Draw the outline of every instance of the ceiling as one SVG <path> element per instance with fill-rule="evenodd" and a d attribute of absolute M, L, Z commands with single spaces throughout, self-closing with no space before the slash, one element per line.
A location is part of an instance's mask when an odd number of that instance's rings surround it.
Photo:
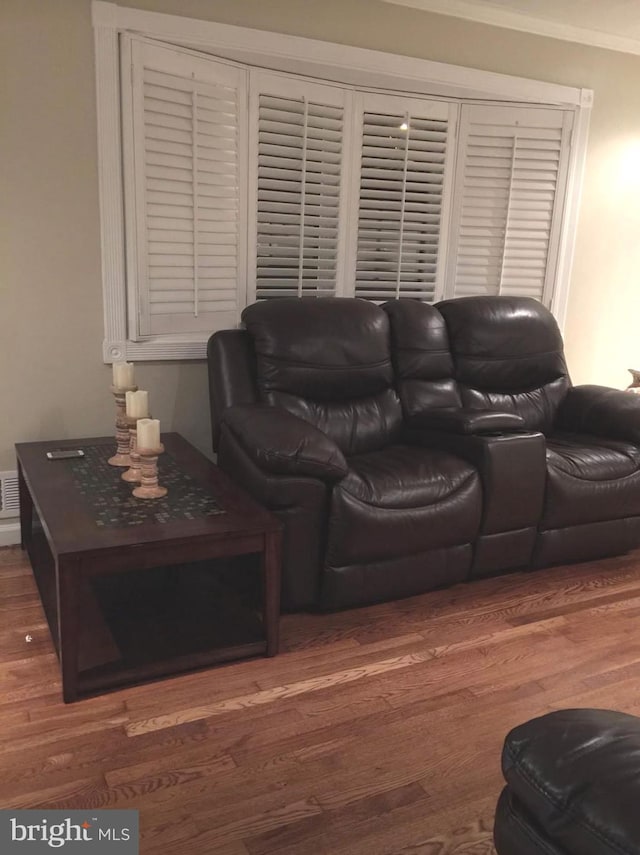
<path fill-rule="evenodd" d="M 626 52 L 640 54 L 640 0 L 385 0 L 389 2 L 504 27 Z"/>

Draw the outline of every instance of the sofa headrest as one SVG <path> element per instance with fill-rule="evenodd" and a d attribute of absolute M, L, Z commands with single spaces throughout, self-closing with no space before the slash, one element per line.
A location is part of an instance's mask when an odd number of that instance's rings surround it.
<path fill-rule="evenodd" d="M 318 401 L 354 399 L 379 393 L 393 384 L 393 376 L 390 353 L 389 326 L 387 315 L 379 306 L 363 300 L 352 298 L 285 298 L 255 303 L 243 310 L 242 319 L 254 342 L 257 360 L 257 381 L 262 396 L 275 392 L 284 392 Z"/>
<path fill-rule="evenodd" d="M 532 298 L 491 296 L 460 298 L 439 303 L 437 307 L 446 322 L 458 382 L 470 387 L 484 390 L 517 391 L 537 388 L 567 375 L 561 335 L 554 317 L 542 304 Z"/>
<path fill-rule="evenodd" d="M 404 299 L 390 301 L 382 305 L 383 310 L 389 315 L 391 322 L 391 334 L 394 365 L 399 379 L 404 380 L 409 379 L 432 380 L 453 376 L 453 361 L 450 352 L 448 334 L 444 319 L 436 308 L 420 301 Z"/>

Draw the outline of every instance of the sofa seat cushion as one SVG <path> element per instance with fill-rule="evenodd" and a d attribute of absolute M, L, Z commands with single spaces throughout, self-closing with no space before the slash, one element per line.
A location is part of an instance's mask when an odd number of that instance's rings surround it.
<path fill-rule="evenodd" d="M 478 473 L 470 464 L 443 451 L 415 446 L 394 445 L 381 450 L 348 458 L 349 472 L 334 489 L 331 506 L 327 563 L 333 566 L 380 560 L 471 542 L 479 529 L 482 499 Z"/>
<path fill-rule="evenodd" d="M 461 459 L 436 449 L 401 445 L 395 445 L 382 451 L 350 457 L 348 461 L 349 471 L 341 485 L 347 492 L 366 504 L 389 508 L 409 508 L 428 505 L 442 501 L 460 489 L 467 481 L 475 476 L 475 468 Z"/>
<path fill-rule="evenodd" d="M 573 434 L 556 434 L 547 440 L 547 459 L 549 465 L 570 476 L 591 481 L 605 481 L 622 478 L 635 473 L 640 469 L 640 448 L 629 443 L 596 437 Z"/>
<path fill-rule="evenodd" d="M 640 449 L 629 443 L 580 434 L 556 433 L 547 439 L 547 482 L 544 511 L 541 526 L 543 530 L 640 515 Z"/>

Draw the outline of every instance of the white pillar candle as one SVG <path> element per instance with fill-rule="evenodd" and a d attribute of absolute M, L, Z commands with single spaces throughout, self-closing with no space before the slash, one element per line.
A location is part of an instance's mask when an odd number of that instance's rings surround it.
<path fill-rule="evenodd" d="M 114 362 L 112 366 L 113 374 L 113 383 L 114 387 L 121 389 L 133 386 L 134 384 L 134 364 L 122 361 L 120 362 Z"/>
<path fill-rule="evenodd" d="M 137 445 L 139 449 L 157 449 L 160 445 L 160 422 L 156 419 L 143 418 L 137 421 Z"/>
<path fill-rule="evenodd" d="M 143 390 L 137 391 L 127 391 L 125 395 L 126 403 L 126 415 L 132 418 L 149 418 L 148 399 L 148 392 Z"/>

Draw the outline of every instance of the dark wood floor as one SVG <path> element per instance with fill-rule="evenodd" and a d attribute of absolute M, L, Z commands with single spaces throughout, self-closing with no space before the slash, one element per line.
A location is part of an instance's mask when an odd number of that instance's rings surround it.
<path fill-rule="evenodd" d="M 0 549 L 0 806 L 53 808 L 126 807 L 140 809 L 142 854 L 239 855 L 490 855 L 493 810 L 501 785 L 499 758 L 504 733 L 518 722 L 552 709 L 570 706 L 606 707 L 640 713 L 640 553 L 593 563 L 492 579 L 391 604 L 334 615 L 285 616 L 282 628 L 284 653 L 272 660 L 259 659 L 126 690 L 66 707 L 61 702 L 57 662 L 28 565 L 18 548 Z"/>

